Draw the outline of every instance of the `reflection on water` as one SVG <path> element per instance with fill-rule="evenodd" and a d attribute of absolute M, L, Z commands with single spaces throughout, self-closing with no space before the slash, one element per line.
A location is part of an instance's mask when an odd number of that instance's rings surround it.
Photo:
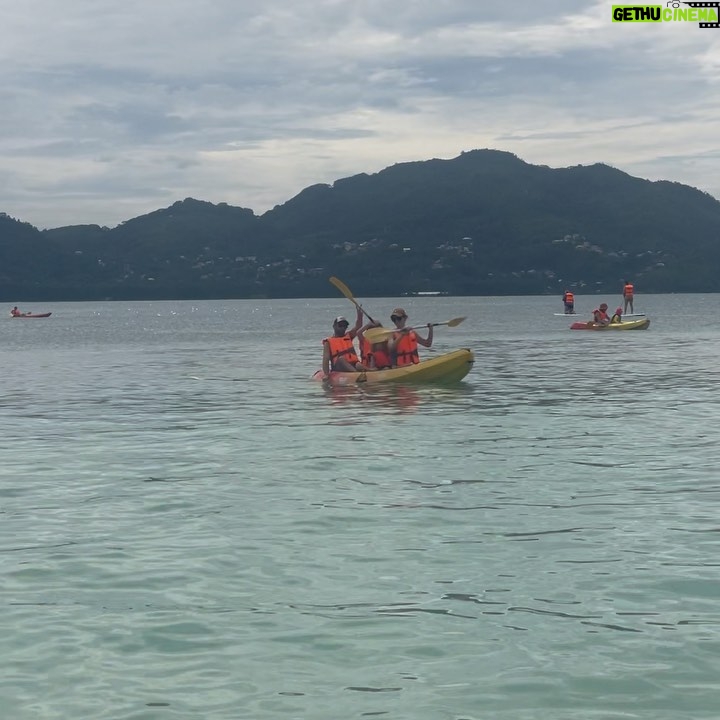
<path fill-rule="evenodd" d="M 403 414 L 411 414 L 419 411 L 428 412 L 448 406 L 457 406 L 464 403 L 469 404 L 475 391 L 472 385 L 464 382 L 451 386 L 419 386 L 398 384 L 376 385 L 323 386 L 323 391 L 332 405 L 344 406 L 355 411 Z"/>

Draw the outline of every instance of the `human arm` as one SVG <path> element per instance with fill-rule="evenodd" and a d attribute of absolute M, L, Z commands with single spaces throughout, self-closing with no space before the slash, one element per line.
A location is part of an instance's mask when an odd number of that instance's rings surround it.
<path fill-rule="evenodd" d="M 428 333 L 427 338 L 424 338 L 415 332 L 417 342 L 421 345 L 428 348 L 432 346 L 433 339 L 434 329 L 432 324 L 428 323 Z"/>
<path fill-rule="evenodd" d="M 362 309 L 360 305 L 357 306 L 356 321 L 354 327 L 349 331 L 350 337 L 355 338 L 362 327 L 363 313 Z"/>
<path fill-rule="evenodd" d="M 361 343 L 364 337 L 364 333 L 369 329 L 377 327 L 381 327 L 381 323 L 377 321 L 369 321 L 361 327 L 358 331 L 357 336 Z"/>
<path fill-rule="evenodd" d="M 322 372 L 325 378 L 329 377 L 330 369 L 330 352 L 329 343 L 324 340 L 323 345 Z"/>

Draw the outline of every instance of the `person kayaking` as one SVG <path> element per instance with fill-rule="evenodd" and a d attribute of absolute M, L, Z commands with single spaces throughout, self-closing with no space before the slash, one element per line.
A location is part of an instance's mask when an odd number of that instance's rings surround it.
<path fill-rule="evenodd" d="M 10 312 L 11 316 L 16 317 L 25 315 L 18 308 L 17 306 L 14 306 L 12 310 Z"/>
<path fill-rule="evenodd" d="M 592 322 L 597 324 L 606 325 L 610 323 L 610 318 L 607 313 L 608 306 L 607 303 L 601 303 L 598 309 L 593 310 L 593 318 Z"/>
<path fill-rule="evenodd" d="M 331 371 L 350 372 L 359 372 L 368 371 L 367 367 L 360 362 L 354 347 L 353 341 L 362 325 L 363 310 L 358 306 L 355 326 L 348 331 L 349 321 L 343 316 L 336 317 L 333 322 L 333 335 L 322 339 L 323 349 L 322 369 L 324 378 L 328 379 Z"/>
<path fill-rule="evenodd" d="M 388 343 L 388 347 L 394 366 L 402 367 L 406 365 L 419 363 L 418 344 L 428 348 L 432 346 L 433 338 L 433 326 L 429 322 L 427 339 L 416 333 L 414 329 L 405 327 L 408 316 L 403 308 L 395 308 L 391 314 L 391 319 L 397 328 Z"/>
<path fill-rule="evenodd" d="M 564 305 L 564 310 L 565 314 L 575 314 L 574 305 L 574 295 L 571 291 L 565 290 L 562 298 Z"/>
<path fill-rule="evenodd" d="M 622 317 L 623 311 L 622 307 L 617 307 L 613 315 L 610 320 L 610 323 L 613 324 L 622 323 Z"/>
<path fill-rule="evenodd" d="M 392 364 L 388 347 L 388 340 L 383 340 L 378 342 L 372 343 L 365 337 L 365 331 L 371 328 L 382 328 L 382 324 L 377 321 L 371 321 L 361 328 L 358 333 L 358 339 L 361 351 L 360 354 L 361 362 L 371 370 L 376 370 L 390 368 Z"/>
<path fill-rule="evenodd" d="M 634 313 L 634 288 L 633 284 L 623 279 L 623 300 L 624 304 L 623 311 L 626 315 L 629 307 L 630 309 L 630 314 Z"/>

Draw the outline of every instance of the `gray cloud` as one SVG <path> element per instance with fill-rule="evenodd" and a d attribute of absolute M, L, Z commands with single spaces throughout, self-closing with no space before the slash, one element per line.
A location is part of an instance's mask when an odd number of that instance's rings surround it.
<path fill-rule="evenodd" d="M 688 24 L 612 24 L 608 3 L 556 0 L 485 4 L 470 0 L 414 0 L 391 7 L 378 0 L 247 1 L 213 0 L 203 4 L 181 0 L 136 1 L 76 0 L 68 4 L 35 0 L 9 10 L 0 29 L 0 91 L 4 100 L 0 124 L 0 211 L 42 227 L 81 223 L 112 225 L 188 197 L 249 207 L 260 213 L 289 199 L 306 186 L 407 161 L 452 156 L 480 146 L 509 150 L 529 162 L 557 167 L 604 162 L 639 176 L 688 183 L 720 197 L 715 161 L 720 150 L 715 134 L 720 33 Z"/>

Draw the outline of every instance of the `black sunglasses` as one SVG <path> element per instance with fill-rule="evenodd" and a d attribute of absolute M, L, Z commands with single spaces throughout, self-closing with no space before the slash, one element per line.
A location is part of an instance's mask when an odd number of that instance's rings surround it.
<path fill-rule="evenodd" d="M 401 320 L 406 319 L 407 316 L 405 316 L 391 315 L 391 320 L 393 321 L 397 321 Z"/>

